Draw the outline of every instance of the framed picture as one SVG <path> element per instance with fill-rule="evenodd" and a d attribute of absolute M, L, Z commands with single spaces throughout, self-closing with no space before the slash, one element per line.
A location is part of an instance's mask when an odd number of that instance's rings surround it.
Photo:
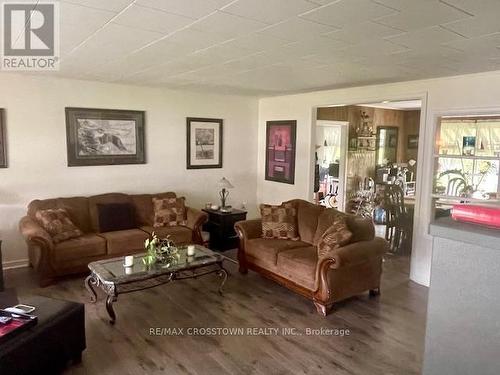
<path fill-rule="evenodd" d="M 6 138 L 5 134 L 6 134 L 5 128 L 4 115 L 4 110 L 0 108 L 0 168 L 7 168 Z"/>
<path fill-rule="evenodd" d="M 197 118 L 187 117 L 187 169 L 222 168 L 223 152 L 223 119 Z"/>
<path fill-rule="evenodd" d="M 142 164 L 146 163 L 145 154 L 145 113 L 141 111 L 77 108 L 66 108 L 67 155 L 68 161 L 68 166 L 86 166 L 132 164 Z"/>
<path fill-rule="evenodd" d="M 416 149 L 418 148 L 418 144 L 419 136 L 417 135 L 408 135 L 408 139 L 407 146 L 408 149 Z"/>
<path fill-rule="evenodd" d="M 295 170 L 296 140 L 296 120 L 287 120 L 285 121 L 268 121 L 266 129 L 266 154 L 265 177 L 266 180 L 290 184 L 294 184 Z"/>

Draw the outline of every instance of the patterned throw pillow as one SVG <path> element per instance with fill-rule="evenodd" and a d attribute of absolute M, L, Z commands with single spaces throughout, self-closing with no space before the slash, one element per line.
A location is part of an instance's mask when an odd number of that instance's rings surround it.
<path fill-rule="evenodd" d="M 349 229 L 347 225 L 345 217 L 342 215 L 337 215 L 334 219 L 332 225 L 326 229 L 321 238 L 318 245 L 318 257 L 320 258 L 326 255 L 330 251 L 343 246 L 349 243 L 353 235 Z"/>
<path fill-rule="evenodd" d="M 268 238 L 298 240 L 299 240 L 297 225 L 297 211 L 294 204 L 290 203 L 284 203 L 279 206 L 268 205 L 264 204 L 260 205 L 260 209 L 262 218 L 262 238 Z"/>
<path fill-rule="evenodd" d="M 68 239 L 75 238 L 82 236 L 83 232 L 74 225 L 65 209 L 48 209 L 36 211 L 35 216 L 36 218 L 43 227 L 50 235 L 55 243 L 58 243 Z"/>
<path fill-rule="evenodd" d="M 186 210 L 184 202 L 184 198 L 153 198 L 154 214 L 154 220 L 153 225 L 154 227 L 173 226 L 187 226 L 186 215 Z"/>

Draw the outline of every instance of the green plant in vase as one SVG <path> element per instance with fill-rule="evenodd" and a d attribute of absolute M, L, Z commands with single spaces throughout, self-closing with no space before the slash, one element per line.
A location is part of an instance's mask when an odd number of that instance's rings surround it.
<path fill-rule="evenodd" d="M 143 258 L 143 262 L 146 266 L 150 266 L 156 263 L 157 259 L 157 249 L 160 242 L 160 241 L 156 234 L 153 231 L 152 236 L 152 237 L 145 240 L 144 246 L 146 251 L 146 255 Z"/>

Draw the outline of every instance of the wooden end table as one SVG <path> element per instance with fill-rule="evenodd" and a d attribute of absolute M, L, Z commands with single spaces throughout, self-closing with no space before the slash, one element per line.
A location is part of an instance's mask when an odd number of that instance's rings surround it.
<path fill-rule="evenodd" d="M 222 212 L 219 210 L 203 209 L 209 216 L 207 223 L 205 223 L 203 229 L 210 233 L 210 249 L 222 251 L 237 248 L 238 246 L 239 240 L 234 228 L 234 224 L 237 222 L 246 220 L 247 212 L 242 210 L 234 209 L 230 212 Z"/>

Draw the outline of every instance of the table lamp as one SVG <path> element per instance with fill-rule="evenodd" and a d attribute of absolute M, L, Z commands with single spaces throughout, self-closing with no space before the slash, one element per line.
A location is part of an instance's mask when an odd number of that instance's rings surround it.
<path fill-rule="evenodd" d="M 221 208 L 227 207 L 226 206 L 226 200 L 229 195 L 229 191 L 226 189 L 231 189 L 235 187 L 224 177 L 220 180 L 219 180 L 218 185 L 221 189 L 222 190 L 218 193 L 221 199 Z"/>

